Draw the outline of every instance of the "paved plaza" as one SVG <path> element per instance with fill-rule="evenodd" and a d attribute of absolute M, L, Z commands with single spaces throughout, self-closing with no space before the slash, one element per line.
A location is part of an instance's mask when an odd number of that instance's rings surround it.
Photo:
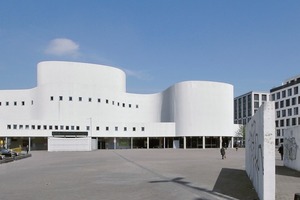
<path fill-rule="evenodd" d="M 0 190 L 0 200 L 7 200 L 131 200 L 155 200 L 159 199 L 170 200 L 191 200 L 238 199 L 249 200 L 258 199 L 245 171 L 244 158 L 244 149 L 227 149 L 227 159 L 222 160 L 218 149 L 195 149 L 191 150 L 175 149 L 134 149 L 132 150 L 100 150 L 89 152 L 56 152 L 36 151 L 32 152 L 32 157 L 0 165 L 0 175 L 1 179 Z M 276 199 L 284 199 L 289 200 L 293 199 L 295 193 L 300 192 L 300 173 L 283 167 L 277 151 L 276 152 Z"/>

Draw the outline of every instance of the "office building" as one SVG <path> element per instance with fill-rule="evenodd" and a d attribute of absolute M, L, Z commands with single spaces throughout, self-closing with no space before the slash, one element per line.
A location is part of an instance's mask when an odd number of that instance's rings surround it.
<path fill-rule="evenodd" d="M 277 146 L 283 143 L 284 132 L 286 128 L 300 125 L 300 117 L 299 113 L 300 97 L 299 91 L 300 83 L 300 75 L 287 79 L 281 86 L 279 86 L 271 89 L 270 92 L 271 96 L 271 100 L 275 102 L 275 108 L 276 112 L 275 115 L 276 137 L 276 144 Z"/>

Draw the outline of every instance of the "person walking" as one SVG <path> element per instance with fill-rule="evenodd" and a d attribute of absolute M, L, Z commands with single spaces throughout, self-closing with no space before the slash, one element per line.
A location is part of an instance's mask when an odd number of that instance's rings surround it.
<path fill-rule="evenodd" d="M 278 149 L 279 152 L 281 156 L 281 160 L 283 160 L 283 156 L 284 150 L 283 152 L 284 148 L 283 150 L 283 144 L 281 144 L 281 145 Z"/>
<path fill-rule="evenodd" d="M 226 158 L 226 154 L 225 149 L 223 146 L 220 150 L 220 152 L 223 160 L 224 159 Z"/>

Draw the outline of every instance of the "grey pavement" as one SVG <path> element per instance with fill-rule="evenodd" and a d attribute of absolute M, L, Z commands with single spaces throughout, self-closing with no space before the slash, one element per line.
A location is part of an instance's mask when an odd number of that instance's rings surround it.
<path fill-rule="evenodd" d="M 258 198 L 245 172 L 244 157 L 244 149 L 227 149 L 227 159 L 222 160 L 218 149 L 194 149 L 190 150 L 176 149 L 135 149 L 131 150 L 100 150 L 89 152 L 57 152 L 33 151 L 31 157 L 0 165 L 0 200 L 100 200 L 154 200 L 158 199 L 171 200 L 178 200 L 223 199 L 228 200 L 235 199 L 252 200 Z M 300 192 L 300 173 L 282 166 L 282 162 L 276 153 L 276 199 L 293 199 L 295 193 Z"/>

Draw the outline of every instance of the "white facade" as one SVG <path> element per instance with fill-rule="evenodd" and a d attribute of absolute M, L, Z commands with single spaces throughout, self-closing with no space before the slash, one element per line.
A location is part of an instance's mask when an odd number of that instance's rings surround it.
<path fill-rule="evenodd" d="M 300 111 L 299 113 L 300 105 L 300 75 L 288 79 L 280 86 L 270 89 L 271 96 L 271 100 L 275 102 L 275 109 L 276 113 L 275 117 L 276 131 L 276 145 L 278 146 L 284 142 L 284 137 L 286 129 L 300 125 Z"/>
<path fill-rule="evenodd" d="M 234 98 L 234 123 L 246 125 L 251 119 L 252 117 L 257 111 L 262 104 L 270 100 L 269 99 L 270 94 L 268 92 L 264 92 L 252 91 Z"/>
<path fill-rule="evenodd" d="M 167 145 L 177 139 L 182 144 L 182 148 L 199 146 L 205 148 L 204 146 L 219 147 L 222 141 L 230 139 L 235 135 L 233 121 L 233 86 L 225 83 L 202 81 L 188 81 L 178 83 L 159 93 L 151 94 L 134 94 L 126 92 L 126 75 L 121 69 L 100 65 L 73 62 L 47 61 L 38 64 L 37 77 L 37 87 L 26 90 L 8 90 L 0 91 L 0 137 L 8 145 L 15 143 L 29 143 L 33 149 L 35 145 L 42 146 L 35 149 L 46 147 L 47 150 L 48 138 L 56 137 L 65 138 L 88 137 L 98 140 L 98 148 L 142 148 L 151 146 L 165 148 L 172 146 Z M 139 141 L 139 145 L 135 145 L 134 138 L 145 138 Z"/>

